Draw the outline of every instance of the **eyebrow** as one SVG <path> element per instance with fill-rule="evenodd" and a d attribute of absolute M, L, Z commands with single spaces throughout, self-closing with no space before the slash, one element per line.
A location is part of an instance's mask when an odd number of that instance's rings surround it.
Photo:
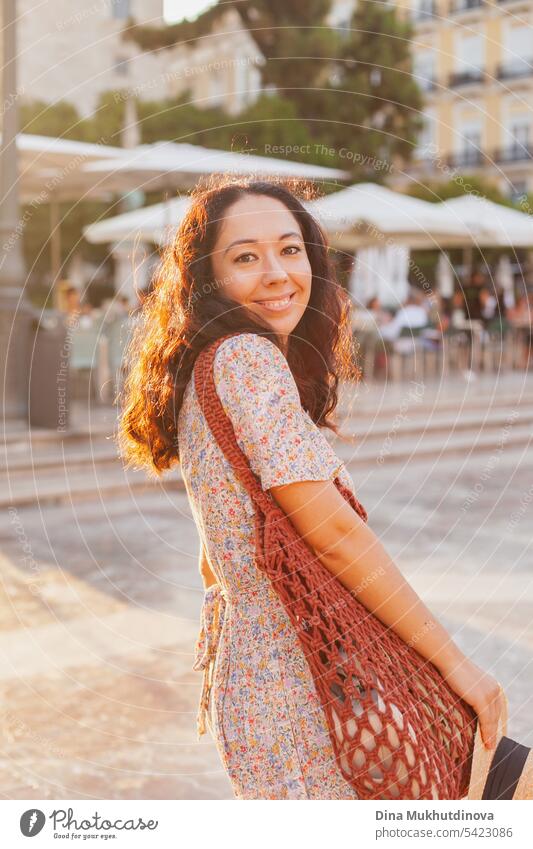
<path fill-rule="evenodd" d="M 224 255 L 233 247 L 236 245 L 241 244 L 258 243 L 258 240 L 252 239 L 241 239 L 233 242 L 224 250 Z M 291 231 L 284 234 L 279 237 L 278 241 L 280 241 L 287 238 L 296 236 L 298 239 L 302 240 L 302 235 L 294 231 Z"/>

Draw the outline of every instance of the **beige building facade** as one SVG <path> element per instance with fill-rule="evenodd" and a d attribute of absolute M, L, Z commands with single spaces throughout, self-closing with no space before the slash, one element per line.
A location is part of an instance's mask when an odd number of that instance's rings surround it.
<path fill-rule="evenodd" d="M 17 0 L 18 34 L 18 92 L 22 101 L 40 100 L 50 104 L 67 101 L 76 107 L 81 117 L 88 117 L 94 113 L 101 93 L 108 91 L 131 92 L 141 100 L 158 100 L 190 91 L 192 102 L 199 107 L 219 106 L 231 114 L 237 114 L 257 99 L 261 92 L 261 65 L 265 60 L 235 9 L 222 10 L 209 33 L 190 42 L 159 50 L 143 50 L 133 41 L 123 39 L 123 32 L 129 20 L 152 27 L 164 26 L 163 0 L 91 0 L 85 5 L 66 0 L 48 0 L 45 4 L 32 0 Z"/>
<path fill-rule="evenodd" d="M 220 107 L 230 114 L 238 114 L 256 101 L 262 92 L 262 79 L 261 68 L 266 60 L 235 8 L 223 10 L 213 25 L 210 32 L 190 44 L 184 43 L 169 51 L 165 66 L 168 77 L 168 96 L 175 96 L 187 90 L 194 105 L 199 108 Z"/>
<path fill-rule="evenodd" d="M 18 90 L 22 100 L 41 100 L 47 103 L 56 103 L 63 100 L 74 104 L 83 118 L 94 113 L 101 91 L 121 89 L 131 82 L 140 82 L 157 74 L 160 65 L 155 57 L 141 53 L 135 45 L 123 41 L 121 34 L 129 16 L 133 16 L 138 22 L 158 26 L 163 23 L 163 0 L 91 0 L 86 4 L 73 3 L 69 0 L 49 0 L 45 3 L 39 3 L 34 0 L 17 0 Z"/>
<path fill-rule="evenodd" d="M 491 179 L 503 193 L 516 199 L 533 190 L 533 0 L 400 0 L 395 6 L 414 23 L 415 33 L 412 43 L 413 73 L 424 94 L 424 127 L 418 141 L 414 164 L 403 173 L 396 168 L 391 172 L 390 183 L 399 188 L 406 187 L 413 180 L 448 180 L 465 173 Z M 357 0 L 334 0 L 329 17 L 330 26 L 346 27 Z"/>
<path fill-rule="evenodd" d="M 503 193 L 517 199 L 533 189 L 533 0 L 419 0 L 408 4 L 416 29 L 413 45 L 413 72 L 425 95 L 425 126 L 418 143 L 415 166 L 409 172 L 418 179 L 441 177 L 448 179 L 461 172 L 490 178 Z"/>

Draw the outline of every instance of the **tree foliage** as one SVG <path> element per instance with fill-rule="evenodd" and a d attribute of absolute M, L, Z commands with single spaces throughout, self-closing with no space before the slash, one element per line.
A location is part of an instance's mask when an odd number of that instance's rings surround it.
<path fill-rule="evenodd" d="M 263 97 L 256 106 L 239 116 L 242 123 L 257 121 L 254 127 L 249 124 L 251 145 L 258 148 L 265 144 L 260 112 L 264 110 L 263 121 L 271 123 L 273 107 L 279 110 L 276 117 L 283 128 L 283 144 L 296 146 L 301 135 L 292 116 L 304 122 L 311 142 L 311 160 L 351 170 L 355 179 L 364 175 L 380 180 L 380 172 L 361 167 L 360 162 L 378 158 L 390 162 L 399 157 L 410 159 L 421 126 L 422 95 L 411 74 L 410 42 L 412 31 L 410 22 L 399 16 L 395 6 L 361 0 L 357 3 L 349 28 L 331 28 L 326 22 L 332 0 L 241 0 L 233 3 L 220 1 L 196 19 L 157 29 L 143 26 L 129 26 L 124 33 L 144 49 L 156 49 L 191 42 L 208 33 L 218 16 L 233 5 L 267 60 L 262 72 L 264 86 L 276 86 L 278 96 L 272 102 Z M 203 120 L 191 110 L 181 111 L 187 131 L 198 133 Z M 223 136 L 218 131 L 223 124 L 234 126 L 232 120 L 223 115 L 215 131 L 210 133 L 211 143 Z M 168 129 L 168 116 L 164 107 L 159 111 L 162 133 Z M 357 157 L 347 158 L 343 151 L 357 152 Z M 154 133 L 155 121 L 152 117 L 150 135 Z M 274 129 L 270 126 L 265 133 L 270 137 Z M 210 117 L 214 117 L 212 110 L 202 110 Z"/>
<path fill-rule="evenodd" d="M 420 199 L 431 202 L 440 202 L 467 194 L 473 194 L 487 199 L 491 201 L 511 207 L 517 206 L 509 197 L 503 194 L 491 177 L 465 174 L 458 174 L 453 178 L 447 181 L 430 180 L 414 184 L 410 187 L 409 194 Z"/>

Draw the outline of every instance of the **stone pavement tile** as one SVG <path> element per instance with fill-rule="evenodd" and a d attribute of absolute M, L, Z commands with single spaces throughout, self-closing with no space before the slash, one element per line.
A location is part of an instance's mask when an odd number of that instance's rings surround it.
<path fill-rule="evenodd" d="M 533 576 L 533 553 L 530 546 L 530 527 L 533 510 L 531 471 L 533 453 L 530 448 L 526 455 L 519 453 L 503 454 L 490 473 L 484 472 L 484 467 L 456 458 L 435 464 L 412 463 L 392 474 L 390 470 L 376 470 L 359 483 L 359 495 L 369 512 L 369 522 L 399 564 L 410 568 L 416 564 L 433 572 L 441 569 L 470 574 L 483 571 L 522 572 Z"/>
<path fill-rule="evenodd" d="M 9 680 L 15 677 L 29 677 L 40 674 L 56 677 L 63 671 L 79 666 L 81 656 L 85 666 L 102 666 L 110 656 L 125 656 L 148 648 L 165 656 L 172 656 L 178 671 L 192 665 L 192 653 L 198 630 L 190 621 L 181 619 L 170 612 L 142 610 L 133 606 L 125 607 L 121 610 L 107 616 L 90 615 L 64 621 L 59 621 L 32 629 L 19 629 L 0 633 L 0 680 Z"/>
<path fill-rule="evenodd" d="M 467 613 L 459 610 L 453 616 L 449 613 L 440 615 L 439 619 L 451 634 L 461 650 L 471 658 L 478 666 L 494 675 L 504 688 L 509 701 L 508 734 L 512 738 L 529 747 L 533 747 L 533 651 L 516 642 L 513 638 L 509 639 L 494 632 L 488 633 L 484 630 L 478 630 L 465 623 L 468 618 Z"/>
<path fill-rule="evenodd" d="M 99 616 L 104 616 L 121 609 L 124 605 L 77 578 L 67 571 L 56 568 L 45 568 L 42 563 L 33 574 L 22 570 L 13 565 L 8 558 L 0 554 L 0 633 L 17 628 L 31 629 L 55 621 L 65 621 L 79 617 L 81 611 Z"/>
<path fill-rule="evenodd" d="M 29 798 L 234 798 L 209 735 L 196 741 L 195 719 L 201 684 L 200 673 L 177 674 L 173 658 L 147 652 L 136 656 L 109 658 L 102 667 L 84 667 L 82 659 L 78 668 L 57 679 L 35 676 L 3 686 L 3 704 L 10 704 L 9 715 L 0 717 L 4 731 L 0 772 L 0 787 L 7 798 L 23 798 L 14 794 L 22 787 Z"/>
<path fill-rule="evenodd" d="M 57 506 L 39 505 L 18 510 L 19 525 L 0 515 L 0 542 L 11 569 L 0 569 L 0 586 L 6 587 L 0 613 L 0 647 L 16 636 L 24 651 L 17 655 L 22 681 L 9 668 L 0 683 L 3 758 L 0 762 L 0 788 L 5 798 L 228 798 L 234 797 L 209 734 L 196 741 L 195 720 L 202 675 L 189 669 L 203 595 L 198 569 L 198 537 L 185 494 L 155 491 L 146 496 L 133 492 L 109 500 Z M 370 523 L 408 579 L 420 582 L 421 595 L 467 654 L 500 679 L 510 694 L 510 734 L 530 746 L 533 697 L 528 600 L 521 592 L 532 572 L 529 526 L 533 504 L 527 504 L 511 527 L 511 520 L 531 484 L 531 452 L 503 450 L 496 458 L 477 498 L 471 498 L 485 468 L 480 455 L 401 463 L 394 467 L 350 468 L 358 493 L 370 513 Z M 41 642 L 41 658 L 37 664 L 30 650 L 28 622 Z M 41 576 L 40 594 L 31 597 L 27 582 Z"/>
<path fill-rule="evenodd" d="M 495 401 L 501 397 L 514 400 L 531 398 L 533 393 L 533 370 L 528 372 L 504 372 L 492 374 L 479 374 L 475 380 L 467 382 L 461 374 L 454 375 L 418 382 L 423 397 L 424 404 L 452 404 L 458 408 L 479 402 L 487 403 L 492 397 Z M 356 385 L 344 382 L 340 384 L 339 397 L 341 406 L 355 410 L 359 409 L 374 413 L 383 408 L 390 408 L 400 404 L 411 390 L 411 381 L 397 382 L 388 381 L 360 382 Z"/>
<path fill-rule="evenodd" d="M 199 539 L 185 494 L 156 492 L 140 497 L 134 492 L 109 501 L 98 501 L 54 507 L 50 505 L 30 507 L 17 510 L 17 526 L 4 515 L 0 514 L 0 538 L 3 553 L 17 568 L 33 577 L 53 565 L 58 569 L 85 582 L 87 587 L 125 603 L 156 608 L 163 606 L 176 609 L 177 615 L 188 615 L 198 620 L 202 594 L 201 580 L 198 569 Z M 22 550 L 22 542 L 28 545 L 30 553 L 27 558 Z M 181 603 L 184 593 L 187 597 L 188 609 L 184 608 Z"/>
<path fill-rule="evenodd" d="M 512 653 L 516 646 L 516 652 L 531 654 L 531 665 L 529 672 L 524 674 L 530 685 L 533 680 L 533 632 L 531 620 L 531 602 L 497 603 L 488 603 L 481 600 L 477 604 L 463 603 L 459 600 L 454 603 L 449 602 L 445 604 L 434 602 L 429 605 L 437 615 L 447 617 L 455 623 L 455 627 L 471 629 L 484 636 L 485 640 L 500 639 L 505 640 L 508 647 L 507 651 Z"/>

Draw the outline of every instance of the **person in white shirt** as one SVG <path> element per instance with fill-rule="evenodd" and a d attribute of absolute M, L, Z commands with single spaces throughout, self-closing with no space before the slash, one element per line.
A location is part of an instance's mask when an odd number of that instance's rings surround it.
<path fill-rule="evenodd" d="M 418 329 L 429 325 L 428 312 L 424 305 L 425 301 L 424 294 L 412 289 L 405 303 L 399 310 L 390 322 L 380 328 L 381 335 L 384 340 L 390 341 L 394 341 L 400 337 L 401 332 L 403 328 Z"/>

